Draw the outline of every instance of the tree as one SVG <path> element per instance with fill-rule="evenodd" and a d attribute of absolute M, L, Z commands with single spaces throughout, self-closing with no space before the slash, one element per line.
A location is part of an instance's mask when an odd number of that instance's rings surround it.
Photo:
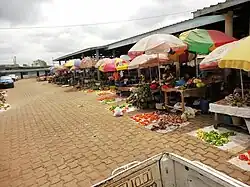
<path fill-rule="evenodd" d="M 38 60 L 33 61 L 32 66 L 39 67 L 43 67 L 47 66 L 47 63 L 43 60 L 38 59 Z"/>

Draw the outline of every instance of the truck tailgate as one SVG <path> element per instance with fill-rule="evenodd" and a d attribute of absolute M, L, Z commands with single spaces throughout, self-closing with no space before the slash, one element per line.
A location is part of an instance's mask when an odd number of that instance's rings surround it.
<path fill-rule="evenodd" d="M 107 179 L 93 186 L 94 187 L 249 187 L 249 186 L 226 175 L 205 165 L 198 162 L 193 162 L 186 159 L 177 155 L 169 153 L 162 153 L 144 161 L 136 164 L 131 167 L 118 172 L 119 170 Z"/>

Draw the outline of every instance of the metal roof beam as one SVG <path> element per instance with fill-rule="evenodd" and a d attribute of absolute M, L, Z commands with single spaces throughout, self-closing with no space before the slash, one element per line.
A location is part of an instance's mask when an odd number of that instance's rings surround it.
<path fill-rule="evenodd" d="M 52 60 L 55 61 L 62 61 L 68 58 L 71 58 L 72 56 L 81 55 L 84 53 L 98 49 L 104 49 L 108 46 L 105 45 L 103 46 L 92 47 L 81 50 L 75 52 L 62 56 Z"/>
<path fill-rule="evenodd" d="M 202 9 L 198 10 L 194 12 L 192 12 L 194 17 L 196 18 L 197 17 L 203 16 L 209 14 L 217 12 L 221 10 L 229 8 L 235 6 L 248 2 L 250 2 L 250 0 L 228 0 L 222 3 L 219 3 L 215 5 L 209 6 L 211 7 L 206 7 Z"/>

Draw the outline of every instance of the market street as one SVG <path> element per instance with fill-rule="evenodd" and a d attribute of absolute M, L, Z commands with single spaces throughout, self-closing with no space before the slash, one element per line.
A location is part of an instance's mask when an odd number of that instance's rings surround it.
<path fill-rule="evenodd" d="M 63 185 L 72 187 L 75 186 L 89 186 L 108 177 L 115 168 L 136 160 L 141 161 L 152 156 L 165 151 L 172 152 L 193 160 L 198 160 L 230 175 L 246 183 L 250 184 L 250 173 L 242 170 L 232 165 L 227 162 L 233 155 L 204 143 L 197 139 L 186 134 L 186 133 L 204 126 L 210 125 L 214 123 L 212 117 L 205 116 L 198 116 L 191 121 L 191 125 L 167 134 L 161 134 L 151 131 L 139 126 L 127 116 L 117 118 L 113 117 L 110 111 L 106 110 L 104 105 L 98 102 L 94 93 L 90 94 L 82 92 L 66 92 L 67 88 L 62 88 L 55 85 L 44 82 L 40 82 L 30 79 L 16 82 L 15 88 L 9 90 L 7 100 L 11 105 L 11 109 L 5 112 L 0 113 L 0 187 L 19 186 L 59 186 Z M 82 108 L 77 106 L 82 104 Z"/>

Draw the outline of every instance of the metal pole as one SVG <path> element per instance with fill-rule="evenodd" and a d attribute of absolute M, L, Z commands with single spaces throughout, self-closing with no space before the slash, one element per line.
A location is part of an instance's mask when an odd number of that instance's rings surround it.
<path fill-rule="evenodd" d="M 200 76 L 199 75 L 199 65 L 197 63 L 197 54 L 195 58 L 195 63 L 196 73 L 196 77 Z"/>
<path fill-rule="evenodd" d="M 159 53 L 157 53 L 158 67 L 159 79 L 159 83 L 161 83 L 161 77 L 160 66 Z"/>
<path fill-rule="evenodd" d="M 241 88 L 242 94 L 242 98 L 244 98 L 244 94 L 243 81 L 242 74 L 242 70 L 240 68 L 240 74 Z"/>

